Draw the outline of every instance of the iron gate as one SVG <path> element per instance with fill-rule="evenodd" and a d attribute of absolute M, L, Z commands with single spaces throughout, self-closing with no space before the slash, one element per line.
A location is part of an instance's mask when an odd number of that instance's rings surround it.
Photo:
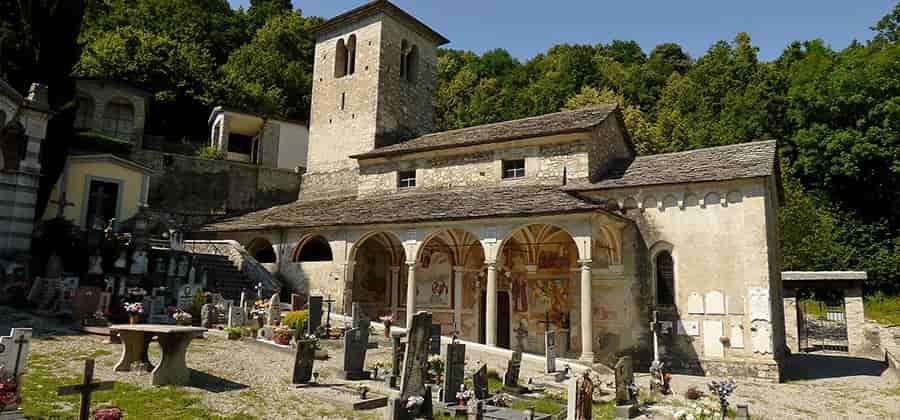
<path fill-rule="evenodd" d="M 816 301 L 803 301 L 798 312 L 799 340 L 801 350 L 806 352 L 819 351 L 829 351 L 848 352 L 848 347 L 846 313 L 843 303 L 836 305 L 829 305 L 824 302 Z"/>

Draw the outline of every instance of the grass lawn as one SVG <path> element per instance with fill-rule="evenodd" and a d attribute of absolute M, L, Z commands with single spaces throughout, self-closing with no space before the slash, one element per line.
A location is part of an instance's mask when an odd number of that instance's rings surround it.
<path fill-rule="evenodd" d="M 865 318 L 887 325 L 896 325 L 900 324 L 900 296 L 889 296 L 882 293 L 877 293 L 864 299 Z"/>

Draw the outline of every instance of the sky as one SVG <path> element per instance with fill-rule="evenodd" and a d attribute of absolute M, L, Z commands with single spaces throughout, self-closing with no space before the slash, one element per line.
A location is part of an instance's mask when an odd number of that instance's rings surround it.
<path fill-rule="evenodd" d="M 737 32 L 748 32 L 764 60 L 776 59 L 791 41 L 821 38 L 834 49 L 842 49 L 855 39 L 862 41 L 870 39 L 872 34 L 869 28 L 896 5 L 898 0 L 857 0 L 852 2 L 832 0 L 628 0 L 624 1 L 594 0 L 392 0 L 399 6 L 452 41 L 446 47 L 473 51 L 479 53 L 496 48 L 503 48 L 524 61 L 558 43 L 607 43 L 615 39 L 636 40 L 647 53 L 655 46 L 664 42 L 677 42 L 694 58 L 701 55 L 717 40 L 732 40 Z M 367 0 L 293 0 L 294 6 L 302 9 L 304 15 L 314 15 L 328 18 L 365 3 Z M 249 5 L 249 0 L 229 0 L 233 7 Z"/>

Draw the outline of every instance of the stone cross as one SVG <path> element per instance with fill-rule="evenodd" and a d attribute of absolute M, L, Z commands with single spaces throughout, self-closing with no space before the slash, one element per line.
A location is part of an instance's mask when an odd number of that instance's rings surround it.
<path fill-rule="evenodd" d="M 451 343 L 446 346 L 444 378 L 443 389 L 443 402 L 450 404 L 456 402 L 455 393 L 464 382 L 465 358 L 465 344 L 459 343 Z"/>
<path fill-rule="evenodd" d="M 312 376 L 315 352 L 315 340 L 299 340 L 297 343 L 297 350 L 294 365 L 292 379 L 292 383 L 296 385 L 301 384 L 308 384 Z"/>
<path fill-rule="evenodd" d="M 512 358 L 508 362 L 508 367 L 504 377 L 504 381 L 503 383 L 505 389 L 516 390 L 520 387 L 518 383 L 521 366 L 522 352 L 516 351 L 512 353 Z"/>
<path fill-rule="evenodd" d="M 58 388 L 58 395 L 62 396 L 76 394 L 81 394 L 81 405 L 80 409 L 79 420 L 88 420 L 90 417 L 90 410 L 91 394 L 96 391 L 113 389 L 114 381 L 97 382 L 93 382 L 94 366 L 94 359 L 85 359 L 84 379 L 82 384 L 63 386 Z"/>
<path fill-rule="evenodd" d="M 309 296 L 307 304 L 308 314 L 308 329 L 307 334 L 312 336 L 318 333 L 319 328 L 321 325 L 323 297 L 319 296 Z"/>
<path fill-rule="evenodd" d="M 482 400 L 487 399 L 489 395 L 488 387 L 487 366 L 483 364 L 473 375 L 472 379 L 473 387 L 473 391 L 477 400 Z"/>
<path fill-rule="evenodd" d="M 368 346 L 369 321 L 364 318 L 359 321 L 359 325 L 346 331 L 344 337 L 344 352 L 343 369 L 340 373 L 341 377 L 346 380 L 358 380 L 369 379 L 370 372 L 364 371 L 365 358 Z"/>
<path fill-rule="evenodd" d="M 593 389 L 594 386 L 589 374 L 589 371 L 585 371 L 581 377 L 574 377 L 570 380 L 568 388 L 567 409 L 567 420 L 588 420 L 592 419 Z"/>

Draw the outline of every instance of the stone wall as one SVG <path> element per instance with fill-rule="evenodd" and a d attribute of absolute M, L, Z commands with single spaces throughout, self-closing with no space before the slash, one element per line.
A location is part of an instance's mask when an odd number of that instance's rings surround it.
<path fill-rule="evenodd" d="M 260 209 L 293 202 L 299 194 L 300 182 L 300 175 L 290 170 L 277 169 L 220 160 L 209 160 L 140 149 L 132 154 L 132 159 L 157 171 L 151 178 L 149 198 L 150 206 L 155 209 L 162 209 L 174 213 L 196 214 L 200 213 L 221 215 Z"/>
<path fill-rule="evenodd" d="M 134 138 L 127 140 L 132 140 L 136 149 L 141 148 L 149 105 L 149 98 L 148 94 L 137 89 L 124 84 L 112 81 L 94 80 L 77 80 L 76 85 L 77 94 L 91 99 L 93 103 L 92 123 L 89 128 L 99 131 L 103 131 L 105 127 L 104 115 L 107 104 L 114 100 L 126 101 L 132 105 L 134 110 L 134 117 L 133 124 Z"/>

